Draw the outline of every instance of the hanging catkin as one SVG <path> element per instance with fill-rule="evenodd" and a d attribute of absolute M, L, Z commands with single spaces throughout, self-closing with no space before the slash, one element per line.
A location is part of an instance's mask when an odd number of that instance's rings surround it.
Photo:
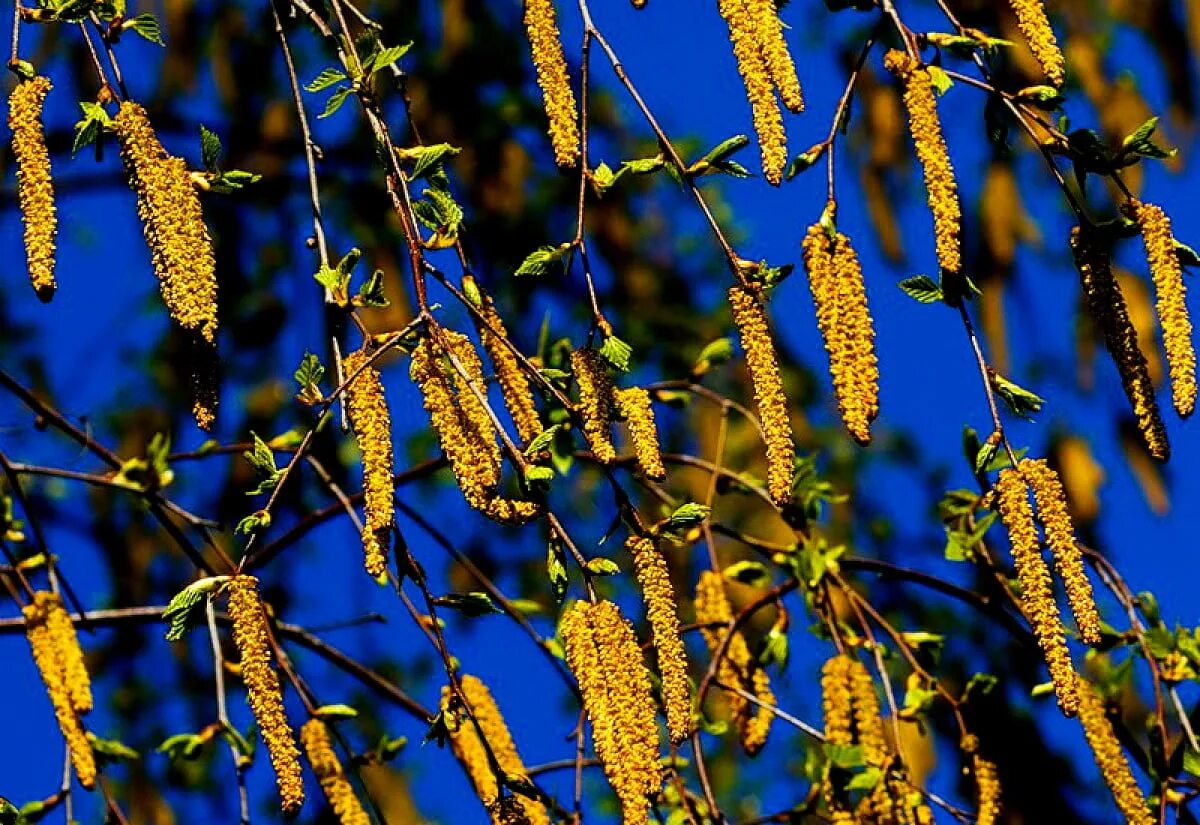
<path fill-rule="evenodd" d="M 775 86 L 785 107 L 796 114 L 804 111 L 804 102 L 801 87 L 793 60 L 787 46 L 782 22 L 779 17 L 776 3 L 772 0 L 744 0 L 749 23 L 755 34 L 771 81 Z"/>
<path fill-rule="evenodd" d="M 312 718 L 301 727 L 300 737 L 308 760 L 324 794 L 340 825 L 370 825 L 370 819 L 357 797 L 335 751 L 327 727 L 320 718 Z"/>
<path fill-rule="evenodd" d="M 1080 675 L 1077 686 L 1080 707 L 1079 719 L 1100 771 L 1128 825 L 1153 825 L 1157 820 L 1151 814 L 1105 711 L 1103 699 L 1086 679 Z"/>
<path fill-rule="evenodd" d="M 258 592 L 258 580 L 253 576 L 237 575 L 228 582 L 228 610 L 233 626 L 233 640 L 240 656 L 242 678 L 247 692 L 247 697 L 274 770 L 282 809 L 286 815 L 295 815 L 303 804 L 304 794 L 299 757 L 294 735 L 285 713 L 279 679 L 271 664 L 271 658 L 267 617 Z"/>
<path fill-rule="evenodd" d="M 343 373 L 348 383 L 345 392 L 348 419 L 362 454 L 365 526 L 362 534 L 366 572 L 376 578 L 386 573 L 390 533 L 394 524 L 394 507 L 393 454 L 391 432 L 391 418 L 379 373 L 369 362 L 369 354 L 356 350 L 343 359 Z"/>
<path fill-rule="evenodd" d="M 1065 60 L 1049 21 L 1043 0 L 1009 0 L 1017 19 L 1018 25 L 1033 55 L 1039 64 L 1048 82 L 1055 87 L 1061 87 L 1064 80 Z"/>
<path fill-rule="evenodd" d="M 491 362 L 507 408 L 522 442 L 527 444 L 543 430 L 534 399 L 529 380 L 516 356 L 507 344 L 508 332 L 490 296 L 482 296 L 479 308 L 480 318 L 476 319 L 476 326 L 483 346 Z"/>
<path fill-rule="evenodd" d="M 650 396 L 645 389 L 638 387 L 632 387 L 614 390 L 614 400 L 618 412 L 626 421 L 639 471 L 648 479 L 658 481 L 665 479 L 666 472 L 661 453 L 657 427 Z"/>
<path fill-rule="evenodd" d="M 582 419 L 584 434 L 595 457 L 601 464 L 609 464 L 616 460 L 617 455 L 611 434 L 611 423 L 614 388 L 606 365 L 600 353 L 592 348 L 585 347 L 574 351 L 571 355 L 572 370 L 579 389 L 579 414 Z"/>
<path fill-rule="evenodd" d="M 38 76 L 21 82 L 14 87 L 9 100 L 8 124 L 13 133 L 12 146 L 16 167 L 18 201 L 24 226 L 24 241 L 29 278 L 36 295 L 44 302 L 51 300 L 56 289 L 55 262 L 57 219 L 50 159 L 46 146 L 42 113 L 45 100 L 52 86 L 48 77 Z"/>
<path fill-rule="evenodd" d="M 763 429 L 767 455 L 767 486 L 771 499 L 780 507 L 790 501 L 795 454 L 787 400 L 784 390 L 766 312 L 760 293 L 747 287 L 735 286 L 729 290 L 728 297 L 733 317 L 746 358 L 759 416 Z"/>
<path fill-rule="evenodd" d="M 557 164 L 561 166 L 572 166 L 579 157 L 579 142 L 578 115 L 559 32 L 553 0 L 525 0 L 524 21 L 532 52 L 538 83 L 543 92 L 544 104 L 549 123 L 549 132 Z"/>
<path fill-rule="evenodd" d="M 968 734 L 962 739 L 961 750 L 971 757 L 971 769 L 978 792 L 978 801 L 976 819 L 976 825 L 998 825 L 1002 808 L 1002 795 L 997 766 L 979 754 L 979 739 L 973 734 Z"/>

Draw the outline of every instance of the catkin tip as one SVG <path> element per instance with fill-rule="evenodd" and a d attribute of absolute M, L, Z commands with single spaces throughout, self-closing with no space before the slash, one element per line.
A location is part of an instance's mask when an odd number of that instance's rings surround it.
<path fill-rule="evenodd" d="M 611 464 L 616 460 L 617 454 L 612 440 L 610 423 L 614 397 L 614 387 L 607 367 L 600 353 L 594 349 L 586 347 L 574 351 L 571 355 L 572 370 L 579 389 L 579 399 L 578 412 L 582 419 L 584 433 L 595 457 L 601 464 Z"/>
<path fill-rule="evenodd" d="M 639 471 L 649 480 L 660 481 L 666 478 L 666 472 L 661 453 L 657 426 L 649 393 L 640 386 L 615 390 L 614 398 L 618 413 L 625 419 L 628 429 Z"/>
<path fill-rule="evenodd" d="M 336 753 L 327 727 L 320 718 L 312 718 L 301 727 L 300 738 L 308 760 L 324 794 L 340 825 L 369 825 L 370 819 L 357 797 Z"/>
<path fill-rule="evenodd" d="M 1119 809 L 1129 825 L 1151 825 L 1157 820 L 1151 814 L 1105 711 L 1104 701 L 1088 681 L 1081 676 L 1077 678 L 1077 691 L 1079 699 L 1079 719 L 1103 779 L 1108 786 Z"/>
<path fill-rule="evenodd" d="M 1065 78 L 1065 60 L 1049 21 L 1043 0 L 1009 0 L 1017 19 L 1018 25 L 1031 51 L 1041 68 L 1048 82 L 1055 87 L 1061 87 Z"/>

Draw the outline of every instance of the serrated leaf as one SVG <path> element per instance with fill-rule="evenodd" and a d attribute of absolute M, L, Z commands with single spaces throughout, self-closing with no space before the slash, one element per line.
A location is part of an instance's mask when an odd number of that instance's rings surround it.
<path fill-rule="evenodd" d="M 294 378 L 301 389 L 297 397 L 302 403 L 312 405 L 320 402 L 324 398 L 319 385 L 325 373 L 325 369 L 316 355 L 307 350 L 299 366 L 294 373 Z"/>
<path fill-rule="evenodd" d="M 1155 144 L 1152 138 L 1157 128 L 1159 117 L 1150 117 L 1125 138 L 1122 144 L 1122 154 L 1159 159 L 1174 157 L 1178 150 L 1166 150 Z"/>
<path fill-rule="evenodd" d="M 722 571 L 722 575 L 728 580 L 756 587 L 764 587 L 770 583 L 771 575 L 765 565 L 760 562 L 748 560 L 743 560 L 728 566 Z"/>
<path fill-rule="evenodd" d="M 790 652 L 788 635 L 781 630 L 773 627 L 764 638 L 758 656 L 758 661 L 763 667 L 776 666 L 782 669 L 786 668 Z"/>
<path fill-rule="evenodd" d="M 905 279 L 899 282 L 900 289 L 908 295 L 921 303 L 929 304 L 944 300 L 944 295 L 940 286 L 927 275 L 917 275 Z"/>
<path fill-rule="evenodd" d="M 708 506 L 692 502 L 688 502 L 676 509 L 668 518 L 664 526 L 665 530 L 677 532 L 684 531 L 700 524 L 709 517 L 711 510 Z"/>
<path fill-rule="evenodd" d="M 479 592 L 469 592 L 461 594 L 448 594 L 444 596 L 437 597 L 433 600 L 436 605 L 457 611 L 467 616 L 476 617 L 492 613 L 503 613 L 495 604 L 487 593 Z"/>
<path fill-rule="evenodd" d="M 377 52 L 371 59 L 368 72 L 375 72 L 390 66 L 402 58 L 411 48 L 413 44 L 411 42 L 404 45 L 384 48 Z"/>
<path fill-rule="evenodd" d="M 523 453 L 526 457 L 531 458 L 542 452 L 550 447 L 562 425 L 556 424 L 544 430 L 533 438 L 525 448 Z"/>
<path fill-rule="evenodd" d="M 304 87 L 309 92 L 318 92 L 328 88 L 340 82 L 348 79 L 346 74 L 342 70 L 330 67 L 322 70 L 318 76 Z"/>
<path fill-rule="evenodd" d="M 552 263 L 563 261 L 566 253 L 570 248 L 570 244 L 564 244 L 559 246 L 542 246 L 526 257 L 514 273 L 516 277 L 528 276 L 539 277 L 544 276 Z"/>
<path fill-rule="evenodd" d="M 148 41 L 164 47 L 160 26 L 154 15 L 150 13 L 143 13 L 128 19 L 122 24 L 122 28 L 131 30 Z"/>
<path fill-rule="evenodd" d="M 206 596 L 228 581 L 229 576 L 218 576 L 200 579 L 190 584 L 172 598 L 162 614 L 162 619 L 170 624 L 165 637 L 167 641 L 177 641 L 199 621 L 199 611 Z"/>
<path fill-rule="evenodd" d="M 448 157 L 459 154 L 462 150 L 447 143 L 434 144 L 414 147 L 397 151 L 402 160 L 410 161 L 414 164 L 409 176 L 414 179 L 422 177 L 425 173 L 435 168 Z"/>
<path fill-rule="evenodd" d="M 600 348 L 599 353 L 604 360 L 615 369 L 621 372 L 627 372 L 630 367 L 630 361 L 633 351 L 631 346 L 615 335 L 609 335 L 604 340 Z"/>
<path fill-rule="evenodd" d="M 714 340 L 705 346 L 698 355 L 692 367 L 692 376 L 703 376 L 714 367 L 727 361 L 732 357 L 734 351 L 732 337 L 723 337 Z"/>
<path fill-rule="evenodd" d="M 353 305 L 359 307 L 386 307 L 390 304 L 384 293 L 384 274 L 382 269 L 376 269 L 361 285 L 357 294 L 352 301 Z"/>
<path fill-rule="evenodd" d="M 347 86 L 337 88 L 328 99 L 324 111 L 317 117 L 320 119 L 328 118 L 339 110 L 352 91 L 352 87 Z"/>
<path fill-rule="evenodd" d="M 201 151 L 202 162 L 205 168 L 211 172 L 217 172 L 222 149 L 220 137 L 200 123 Z"/>

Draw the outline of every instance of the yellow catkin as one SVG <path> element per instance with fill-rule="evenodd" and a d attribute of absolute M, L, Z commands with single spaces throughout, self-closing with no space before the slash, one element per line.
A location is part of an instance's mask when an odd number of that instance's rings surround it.
<path fill-rule="evenodd" d="M 777 89 L 783 103 L 791 111 L 797 113 L 804 111 L 804 102 L 800 83 L 797 76 L 796 69 L 784 37 L 784 30 L 774 0 L 745 0 L 750 23 L 754 30 L 770 77 Z"/>
<path fill-rule="evenodd" d="M 995 489 L 1000 517 L 1008 533 L 1015 567 L 1021 587 L 1021 602 L 1028 620 L 1045 658 L 1060 708 L 1066 716 L 1074 716 L 1078 711 L 1078 699 L 1075 687 L 1076 680 L 1058 609 L 1053 596 L 1051 575 L 1042 555 L 1026 483 L 1018 471 L 1010 468 L 1001 471 Z"/>
<path fill-rule="evenodd" d="M 17 84 L 10 97 L 8 123 L 13 133 L 12 148 L 17 167 L 17 192 L 24 228 L 24 240 L 29 278 L 37 296 L 44 302 L 51 300 L 56 289 L 55 258 L 57 219 L 50 159 L 46 146 L 42 113 L 45 100 L 53 85 L 47 77 L 39 76 Z"/>
<path fill-rule="evenodd" d="M 74 707 L 64 668 L 64 661 L 59 648 L 60 640 L 50 625 L 48 611 L 40 599 L 22 608 L 27 637 L 35 664 L 46 688 L 77 779 L 84 788 L 94 788 L 97 776 L 97 769 L 94 752 L 78 713 Z"/>
<path fill-rule="evenodd" d="M 739 632 L 734 632 L 725 647 L 725 653 L 717 667 L 717 678 L 723 685 L 739 688 L 756 697 L 763 705 L 752 703 L 741 695 L 732 691 L 726 691 L 731 714 L 744 751 L 752 757 L 764 747 L 774 715 L 773 708 L 775 703 L 768 676 L 753 657 L 744 636 Z M 709 651 L 715 655 L 722 645 L 726 635 L 724 630 L 712 625 L 727 624 L 733 620 L 733 610 L 725 591 L 721 574 L 711 570 L 700 573 L 694 603 L 697 620 Z"/>
<path fill-rule="evenodd" d="M 1169 218 L 1160 207 L 1131 199 L 1123 209 L 1140 227 L 1147 256 L 1150 273 L 1155 287 L 1156 307 L 1169 367 L 1174 405 L 1179 415 L 1186 418 L 1194 412 L 1197 392 L 1196 355 L 1192 338 L 1192 327 L 1186 302 L 1186 289 Z"/>
<path fill-rule="evenodd" d="M 994 763 L 982 757 L 977 753 L 972 756 L 972 770 L 978 790 L 978 796 L 977 825 L 995 825 L 999 822 L 1000 814 L 1002 810 L 1001 798 L 1001 787 L 997 767 Z"/>
<path fill-rule="evenodd" d="M 481 361 L 473 345 L 465 335 L 444 329 L 441 334 L 448 350 L 448 355 L 452 355 L 457 364 L 449 360 L 449 371 L 457 391 L 456 400 L 466 426 L 467 436 L 476 449 L 487 455 L 487 460 L 480 465 L 486 469 L 483 479 L 488 486 L 493 487 L 500 482 L 501 452 L 497 442 L 495 425 L 485 402 L 486 385 Z"/>
<path fill-rule="evenodd" d="M 687 655 L 680 632 L 674 590 L 666 562 L 653 540 L 647 537 L 631 536 L 625 544 L 634 561 L 636 577 L 642 593 L 651 630 L 661 681 L 662 700 L 671 743 L 679 744 L 686 740 L 692 732 L 692 704 Z"/>
<path fill-rule="evenodd" d="M 1074 533 L 1074 528 L 1060 477 L 1044 460 L 1027 459 L 1020 462 L 1019 469 L 1034 493 L 1038 518 L 1044 529 L 1046 543 L 1052 554 L 1082 640 L 1085 644 L 1095 645 L 1100 643 L 1100 621 L 1092 589 Z"/>
<path fill-rule="evenodd" d="M 477 326 L 483 346 L 491 362 L 507 408 L 522 442 L 527 443 L 543 431 L 529 380 L 513 352 L 505 342 L 508 337 L 508 332 L 491 299 L 485 296 L 479 309 L 483 322 L 477 321 Z"/>
<path fill-rule="evenodd" d="M 1017 19 L 1018 25 L 1032 53 L 1039 64 L 1048 82 L 1055 87 L 1061 87 L 1064 81 L 1065 61 L 1048 18 L 1043 0 L 1009 0 Z"/>
<path fill-rule="evenodd" d="M 1167 434 L 1161 418 L 1147 361 L 1139 346 L 1136 329 L 1131 321 L 1125 298 L 1112 272 L 1108 251 L 1088 239 L 1080 227 L 1072 229 L 1071 246 L 1080 276 L 1082 289 L 1091 315 L 1103 335 L 1106 348 L 1117 368 L 1139 430 L 1151 455 L 1162 462 L 1169 458 L 1170 450 Z"/>
<path fill-rule="evenodd" d="M 765 308 L 760 294 L 745 287 L 735 286 L 729 290 L 728 298 L 750 374 L 757 408 L 764 434 L 767 456 L 767 486 L 770 497 L 780 507 L 790 501 L 795 455 L 787 398 L 785 394 Z"/>
<path fill-rule="evenodd" d="M 376 578 L 386 573 L 390 533 L 394 523 L 394 507 L 393 454 L 391 432 L 391 418 L 379 373 L 369 363 L 369 354 L 357 350 L 343 359 L 343 373 L 346 380 L 356 375 L 345 391 L 348 418 L 362 455 L 365 523 L 363 537 L 366 571 Z"/>
<path fill-rule="evenodd" d="M 467 714 L 462 715 L 456 728 L 450 735 L 451 750 L 466 772 L 481 801 L 489 811 L 494 825 L 504 825 L 508 822 L 524 822 L 533 825 L 549 825 L 549 817 L 543 804 L 539 801 L 516 795 L 502 799 L 502 790 L 485 748 L 484 739 L 502 773 L 524 777 L 526 771 L 508 727 L 487 686 L 475 676 L 464 674 L 460 679 L 460 687 L 475 721 Z M 445 713 L 454 705 L 452 689 L 448 686 L 442 690 L 441 708 Z"/>
<path fill-rule="evenodd" d="M 557 164 L 570 167 L 578 160 L 579 151 L 578 115 L 559 32 L 553 0 L 525 0 L 524 21 L 532 52 L 538 83 L 543 92 L 544 104 L 549 122 L 549 132 Z"/>
<path fill-rule="evenodd" d="M 657 427 L 650 396 L 645 389 L 638 387 L 631 387 L 615 390 L 614 398 L 618 413 L 625 419 L 630 435 L 639 471 L 648 479 L 660 481 L 666 478 L 666 472 L 661 453 Z"/>
<path fill-rule="evenodd" d="M 886 760 L 887 748 L 883 725 L 881 709 L 874 682 L 865 665 L 856 657 L 851 656 L 848 669 L 849 675 L 849 685 L 853 703 L 854 720 L 858 744 L 862 745 L 864 758 L 869 765 L 882 766 Z"/>
<path fill-rule="evenodd" d="M 1083 677 L 1078 677 L 1078 691 L 1080 703 L 1079 718 L 1087 740 L 1104 780 L 1108 786 L 1120 811 L 1129 825 L 1152 825 L 1156 820 L 1151 814 L 1105 711 L 1103 699 Z"/>
<path fill-rule="evenodd" d="M 259 596 L 257 578 L 239 574 L 230 579 L 228 586 L 228 611 L 232 621 L 232 637 L 240 656 L 240 670 L 247 693 L 247 700 L 252 710 L 275 773 L 282 809 L 288 816 L 299 812 L 304 800 L 304 792 L 298 751 L 293 732 L 285 713 L 279 679 L 271 664 L 267 616 Z"/>
<path fill-rule="evenodd" d="M 321 719 L 313 718 L 301 727 L 300 737 L 308 760 L 324 794 L 340 825 L 370 825 L 370 819 L 358 799 L 334 749 L 327 727 Z"/>
<path fill-rule="evenodd" d="M 769 67 L 759 43 L 755 22 L 751 17 L 748 0 L 718 0 L 718 10 L 728 26 L 736 62 L 744 83 L 760 148 L 764 177 L 773 185 L 780 185 L 787 160 L 787 140 L 781 113 L 775 96 Z"/>
<path fill-rule="evenodd" d="M 879 373 L 874 341 L 873 323 L 867 301 L 861 265 L 847 237 L 839 232 L 831 236 L 821 225 L 815 224 L 809 228 L 802 245 L 803 256 L 820 329 L 828 356 L 830 372 L 843 422 L 851 437 L 860 444 L 868 444 L 871 438 L 870 425 L 879 412 Z"/>
<path fill-rule="evenodd" d="M 850 684 L 850 658 L 843 655 L 836 655 L 827 660 L 822 667 L 821 683 L 822 699 L 826 743 L 839 746 L 850 746 L 853 742 L 853 700 Z"/>
<path fill-rule="evenodd" d="M 600 353 L 594 349 L 585 347 L 571 353 L 572 372 L 579 387 L 579 400 L 578 411 L 582 419 L 584 434 L 593 453 L 600 463 L 609 464 L 616 460 L 617 454 L 612 440 L 610 422 L 612 411 L 614 388 L 606 365 Z"/>
<path fill-rule="evenodd" d="M 46 591 L 40 591 L 35 594 L 35 602 L 44 614 L 63 681 L 69 697 L 71 706 L 76 713 L 85 714 L 92 710 L 94 703 L 89 675 L 74 624 L 59 595 Z"/>
<path fill-rule="evenodd" d="M 885 57 L 885 68 L 902 81 L 903 98 L 918 159 L 922 166 L 929 206 L 933 216 L 937 256 L 941 269 L 958 274 L 961 270 L 961 209 L 955 177 L 937 111 L 937 102 L 928 69 L 900 50 L 890 50 Z"/>
<path fill-rule="evenodd" d="M 658 792 L 663 781 L 658 756 L 658 736 L 649 676 L 633 628 L 612 602 L 601 601 L 596 603 L 578 602 L 564 613 L 560 626 L 568 664 L 579 685 L 584 707 L 592 726 L 594 746 L 609 782 L 621 803 L 623 825 L 644 825 L 648 822 L 649 796 Z"/>
<path fill-rule="evenodd" d="M 206 341 L 213 342 L 217 329 L 217 283 L 212 242 L 203 219 L 201 204 L 184 160 L 168 154 L 159 141 L 143 107 L 130 101 L 123 101 L 113 122 L 126 172 L 137 195 L 139 213 L 164 301 L 173 320 L 183 328 L 199 333 Z"/>

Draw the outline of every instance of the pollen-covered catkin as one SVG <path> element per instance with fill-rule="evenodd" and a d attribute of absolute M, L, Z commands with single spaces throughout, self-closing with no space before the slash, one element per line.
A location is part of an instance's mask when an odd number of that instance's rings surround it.
<path fill-rule="evenodd" d="M 645 389 L 638 387 L 615 389 L 614 399 L 618 413 L 625 419 L 628 429 L 639 471 L 648 479 L 658 481 L 665 479 L 666 472 L 661 453 L 657 427 L 650 396 Z"/>
<path fill-rule="evenodd" d="M 477 319 L 477 327 L 482 344 L 491 362 L 507 408 L 522 442 L 527 444 L 543 430 L 534 399 L 529 380 L 516 357 L 505 341 L 508 337 L 508 332 L 490 297 L 484 296 L 479 310 L 482 320 Z"/>
<path fill-rule="evenodd" d="M 574 351 L 571 355 L 572 372 L 579 387 L 579 413 L 582 419 L 584 434 L 593 453 L 600 463 L 609 464 L 616 460 L 617 454 L 612 440 L 610 422 L 612 411 L 614 388 L 606 365 L 600 353 L 594 349 L 585 347 Z"/>
<path fill-rule="evenodd" d="M 803 257 L 818 321 L 829 360 L 830 373 L 844 425 L 854 441 L 865 445 L 871 441 L 870 425 L 879 412 L 878 362 L 875 350 L 873 322 L 868 305 L 860 262 L 847 237 L 839 232 L 830 235 L 820 224 L 810 226 L 802 245 Z"/>
<path fill-rule="evenodd" d="M 1087 740 L 1103 778 L 1111 791 L 1118 808 L 1129 825 L 1151 825 L 1156 821 L 1147 807 L 1145 798 L 1135 779 L 1105 711 L 1103 699 L 1086 679 L 1079 676 L 1077 688 L 1080 705 L 1079 718 Z"/>
<path fill-rule="evenodd" d="M 524 22 L 531 47 L 538 83 L 543 93 L 544 105 L 549 123 L 549 132 L 556 161 L 561 166 L 572 166 L 579 157 L 579 142 L 578 115 L 562 46 L 553 0 L 524 0 Z"/>
<path fill-rule="evenodd" d="M 964 737 L 962 749 L 972 757 L 972 773 L 978 790 L 978 801 L 976 819 L 976 825 L 998 825 L 1002 808 L 1002 792 L 996 764 L 978 754 L 978 739 L 973 733 Z"/>
<path fill-rule="evenodd" d="M 464 674 L 460 679 L 460 687 L 473 717 L 463 713 L 450 736 L 451 750 L 466 772 L 481 801 L 488 810 L 494 825 L 502 825 L 519 812 L 522 818 L 515 820 L 533 825 L 549 825 L 549 817 L 541 801 L 515 795 L 511 797 L 517 803 L 506 803 L 501 799 L 502 791 L 484 744 L 485 739 L 502 773 L 524 777 L 526 771 L 509 729 L 488 687 L 475 676 Z M 445 713 L 454 706 L 454 691 L 447 685 L 442 691 L 441 708 Z"/>
<path fill-rule="evenodd" d="M 76 776 L 83 787 L 90 789 L 94 787 L 97 775 L 97 768 L 93 749 L 73 703 L 64 668 L 64 658 L 59 648 L 60 639 L 50 626 L 48 612 L 44 602 L 35 597 L 35 602 L 22 608 L 27 638 L 35 664 L 46 688 Z"/>
<path fill-rule="evenodd" d="M 738 69 L 744 83 L 760 148 L 764 178 L 773 185 L 780 185 L 787 160 L 787 140 L 781 113 L 775 96 L 768 64 L 758 40 L 756 28 L 750 15 L 747 0 L 718 0 L 718 10 L 728 26 Z"/>
<path fill-rule="evenodd" d="M 961 210 L 956 180 L 938 115 L 936 99 L 929 70 L 900 50 L 890 50 L 885 57 L 885 67 L 902 82 L 903 98 L 909 119 L 910 131 L 923 172 L 929 206 L 933 216 L 937 258 L 942 269 L 955 274 L 961 272 Z"/>
<path fill-rule="evenodd" d="M 658 735 L 649 675 L 632 627 L 612 602 L 600 601 L 595 603 L 578 602 L 564 613 L 560 626 L 568 664 L 579 684 L 585 710 L 592 725 L 594 745 L 607 777 L 621 804 L 623 825 L 644 825 L 648 822 L 649 796 L 658 792 L 662 783 L 662 773 L 658 758 Z"/>
<path fill-rule="evenodd" d="M 801 87 L 793 60 L 784 37 L 784 30 L 774 0 L 744 0 L 750 23 L 754 30 L 771 80 L 777 89 L 785 107 L 796 114 L 805 110 Z"/>
<path fill-rule="evenodd" d="M 767 456 L 767 486 L 770 497 L 780 507 L 790 500 L 795 454 L 787 399 L 785 394 L 766 312 L 760 294 L 745 287 L 735 286 L 729 290 L 728 298 L 750 374 L 755 400 L 765 439 Z"/>
<path fill-rule="evenodd" d="M 663 704 L 671 743 L 680 744 L 692 733 L 692 706 L 687 654 L 681 637 L 674 590 L 666 562 L 652 538 L 631 535 L 625 546 L 633 557 L 637 581 L 642 592 L 657 658 Z"/>
<path fill-rule="evenodd" d="M 289 815 L 297 814 L 305 799 L 298 751 L 293 732 L 285 713 L 279 679 L 271 664 L 267 617 L 258 592 L 258 580 L 253 576 L 237 575 L 228 582 L 228 610 L 232 623 L 233 640 L 240 656 L 241 672 L 247 693 L 247 697 L 274 770 L 283 811 Z"/>
<path fill-rule="evenodd" d="M 199 198 L 184 160 L 169 155 L 160 143 L 144 109 L 129 100 L 122 102 L 113 122 L 126 172 L 137 195 L 139 213 L 164 301 L 173 320 L 185 329 L 197 332 L 208 342 L 214 341 L 217 329 L 217 283 L 212 242 L 205 224 Z"/>
<path fill-rule="evenodd" d="M 1169 367 L 1174 405 L 1179 415 L 1185 418 L 1194 412 L 1197 395 L 1196 355 L 1192 337 L 1192 327 L 1186 302 L 1186 288 L 1183 278 L 1182 268 L 1177 255 L 1170 219 L 1160 207 L 1131 199 L 1123 209 L 1140 227 L 1147 256 L 1150 273 L 1155 287 L 1156 307 Z"/>
<path fill-rule="evenodd" d="M 324 794 L 340 825 L 370 825 L 370 819 L 358 799 L 334 749 L 328 729 L 320 718 L 312 718 L 301 727 L 300 737 L 308 760 Z"/>
<path fill-rule="evenodd" d="M 39 76 L 17 83 L 10 96 L 8 123 L 13 133 L 12 148 L 16 164 L 18 201 L 24 226 L 24 241 L 29 278 L 36 295 L 44 302 L 51 300 L 56 289 L 55 260 L 57 221 L 50 157 L 46 146 L 42 113 L 45 100 L 53 85 L 48 77 Z"/>
<path fill-rule="evenodd" d="M 486 405 L 486 385 L 481 361 L 471 341 L 463 334 L 443 329 L 441 333 L 447 350 L 450 373 L 457 391 L 456 400 L 466 426 L 466 434 L 476 449 L 486 453 L 489 458 L 482 465 L 487 468 L 483 479 L 488 487 L 494 487 L 500 481 L 501 453 L 496 438 L 495 425 Z"/>
<path fill-rule="evenodd" d="M 887 746 L 883 725 L 881 709 L 874 682 L 865 665 L 856 656 L 850 656 L 849 671 L 850 690 L 853 702 L 854 721 L 858 744 L 862 745 L 864 758 L 869 765 L 882 766 L 886 758 Z"/>
<path fill-rule="evenodd" d="M 367 573 L 376 578 L 386 573 L 390 534 L 394 521 L 394 506 L 393 455 L 391 431 L 391 418 L 379 373 L 369 362 L 369 354 L 356 350 L 343 358 L 343 375 L 350 381 L 345 390 L 347 413 L 350 425 L 362 453 L 365 526 L 362 535 Z"/>
<path fill-rule="evenodd" d="M 853 700 L 850 687 L 849 657 L 839 654 L 827 659 L 822 668 L 821 685 L 825 740 L 828 745 L 848 746 L 853 743 Z"/>
<path fill-rule="evenodd" d="M 1131 321 L 1125 298 L 1112 272 L 1110 255 L 1107 250 L 1088 237 L 1080 227 L 1072 229 L 1070 242 L 1090 314 L 1101 331 L 1107 351 L 1118 369 L 1124 391 L 1130 403 L 1138 428 L 1151 455 L 1162 462 L 1169 458 L 1170 450 L 1167 434 L 1161 418 L 1146 358 L 1140 349 L 1136 329 Z"/>
<path fill-rule="evenodd" d="M 1082 640 L 1085 644 L 1095 645 L 1100 643 L 1100 621 L 1092 589 L 1074 533 L 1074 526 L 1067 506 L 1065 492 L 1058 474 L 1043 460 L 1026 459 L 1020 462 L 1019 470 L 1033 491 L 1039 520 L 1043 526 L 1046 543 L 1053 557 Z"/>
<path fill-rule="evenodd" d="M 1076 690 L 1076 678 L 1053 593 L 1051 575 L 1042 555 L 1026 483 L 1019 471 L 1010 468 L 1001 471 L 995 487 L 1000 518 L 1008 533 L 1015 567 L 1021 587 L 1021 601 L 1024 611 L 1045 658 L 1060 709 L 1067 716 L 1075 716 L 1080 706 Z"/>
<path fill-rule="evenodd" d="M 1017 19 L 1018 25 L 1031 51 L 1041 68 L 1048 82 L 1055 87 L 1061 87 L 1064 80 L 1065 60 L 1047 16 L 1044 0 L 1009 0 Z"/>
<path fill-rule="evenodd" d="M 85 714 L 91 711 L 94 703 L 89 675 L 74 624 L 61 599 L 57 594 L 47 591 L 40 591 L 35 594 L 35 601 L 45 617 L 53 647 L 72 708 L 76 713 Z"/>

